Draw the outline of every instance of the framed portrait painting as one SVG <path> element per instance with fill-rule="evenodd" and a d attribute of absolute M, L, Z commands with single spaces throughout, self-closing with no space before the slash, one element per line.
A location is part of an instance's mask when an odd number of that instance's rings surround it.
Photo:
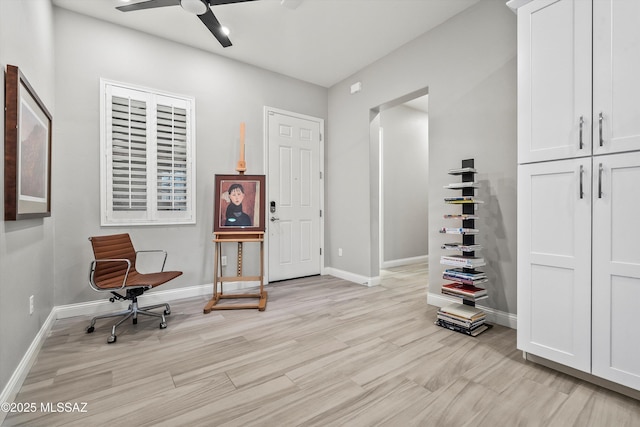
<path fill-rule="evenodd" d="M 214 232 L 260 231 L 265 231 L 265 201 L 265 175 L 215 175 L 214 209 Z"/>
<path fill-rule="evenodd" d="M 5 79 L 5 220 L 16 220 L 51 216 L 51 158 L 52 116 L 18 67 L 7 64 Z"/>

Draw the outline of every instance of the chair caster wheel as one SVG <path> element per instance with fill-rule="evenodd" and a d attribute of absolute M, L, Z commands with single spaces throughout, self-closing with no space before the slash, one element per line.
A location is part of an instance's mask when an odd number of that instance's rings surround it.
<path fill-rule="evenodd" d="M 115 343 L 117 339 L 118 338 L 114 335 L 112 335 L 108 338 L 107 342 L 108 344 Z"/>
<path fill-rule="evenodd" d="M 160 329 L 165 329 L 167 326 L 166 322 L 161 322 L 160 325 Z"/>
<path fill-rule="evenodd" d="M 164 313 L 165 315 L 169 315 L 171 314 L 171 310 L 165 310 Z"/>
<path fill-rule="evenodd" d="M 95 329 L 93 326 L 91 326 L 87 328 L 86 331 L 88 333 L 93 333 Z"/>
<path fill-rule="evenodd" d="M 135 319 L 134 317 L 133 322 L 134 325 L 138 323 L 138 321 L 136 317 Z"/>

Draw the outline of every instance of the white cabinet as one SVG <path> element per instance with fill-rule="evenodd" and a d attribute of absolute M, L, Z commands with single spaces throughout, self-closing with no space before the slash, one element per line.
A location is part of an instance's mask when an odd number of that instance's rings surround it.
<path fill-rule="evenodd" d="M 590 371 L 591 335 L 591 230 L 590 159 L 570 159 L 560 161 L 536 163 L 520 166 L 518 172 L 518 323 L 517 335 L 518 348 L 522 350 L 586 372 Z"/>
<path fill-rule="evenodd" d="M 640 0 L 535 0 L 518 9 L 518 106 L 519 173 L 518 178 L 518 349 L 635 389 L 640 391 L 640 329 L 637 325 L 640 296 L 640 208 L 640 27 Z"/>
<path fill-rule="evenodd" d="M 640 0 L 536 0 L 518 9 L 518 112 L 519 163 L 525 163 L 636 150 L 640 150 L 640 126 L 638 100 L 640 96 L 640 25 Z"/>
<path fill-rule="evenodd" d="M 518 349 L 635 389 L 640 390 L 640 330 L 637 326 L 638 304 L 640 300 L 640 227 L 637 219 L 640 213 L 640 152 L 634 152 L 520 165 L 518 178 Z"/>
<path fill-rule="evenodd" d="M 593 154 L 601 154 L 635 150 L 640 150 L 640 109 L 639 105 L 640 89 L 640 0 L 593 0 L 593 76 L 594 80 L 593 91 Z"/>
<path fill-rule="evenodd" d="M 593 157 L 593 269 L 592 358 L 592 374 L 640 390 L 640 329 L 638 325 L 640 294 L 640 225 L 638 219 L 640 215 L 640 152 L 627 153 Z"/>
<path fill-rule="evenodd" d="M 587 0 L 542 0 L 532 2 L 518 9 L 518 160 L 521 163 L 591 155 L 591 53 L 591 2 Z"/>

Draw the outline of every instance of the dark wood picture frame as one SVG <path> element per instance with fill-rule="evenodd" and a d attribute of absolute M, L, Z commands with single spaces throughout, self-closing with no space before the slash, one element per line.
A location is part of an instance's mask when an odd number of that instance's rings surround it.
<path fill-rule="evenodd" d="M 5 219 L 10 221 L 51 216 L 51 159 L 52 137 L 52 116 L 26 78 L 16 66 L 8 65 L 5 76 L 5 156 L 4 170 L 5 190 Z"/>
<path fill-rule="evenodd" d="M 221 175 L 215 174 L 214 208 L 214 232 L 253 232 L 265 230 L 265 175 Z M 230 189 L 236 195 L 234 200 L 240 204 L 232 203 L 233 196 L 228 193 Z"/>

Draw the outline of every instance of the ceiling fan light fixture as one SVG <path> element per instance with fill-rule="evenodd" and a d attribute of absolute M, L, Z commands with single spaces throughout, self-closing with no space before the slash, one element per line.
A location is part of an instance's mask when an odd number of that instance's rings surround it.
<path fill-rule="evenodd" d="M 203 0 L 180 0 L 180 6 L 185 10 L 189 12 L 197 15 L 201 15 L 207 12 L 208 8 L 207 3 Z"/>

